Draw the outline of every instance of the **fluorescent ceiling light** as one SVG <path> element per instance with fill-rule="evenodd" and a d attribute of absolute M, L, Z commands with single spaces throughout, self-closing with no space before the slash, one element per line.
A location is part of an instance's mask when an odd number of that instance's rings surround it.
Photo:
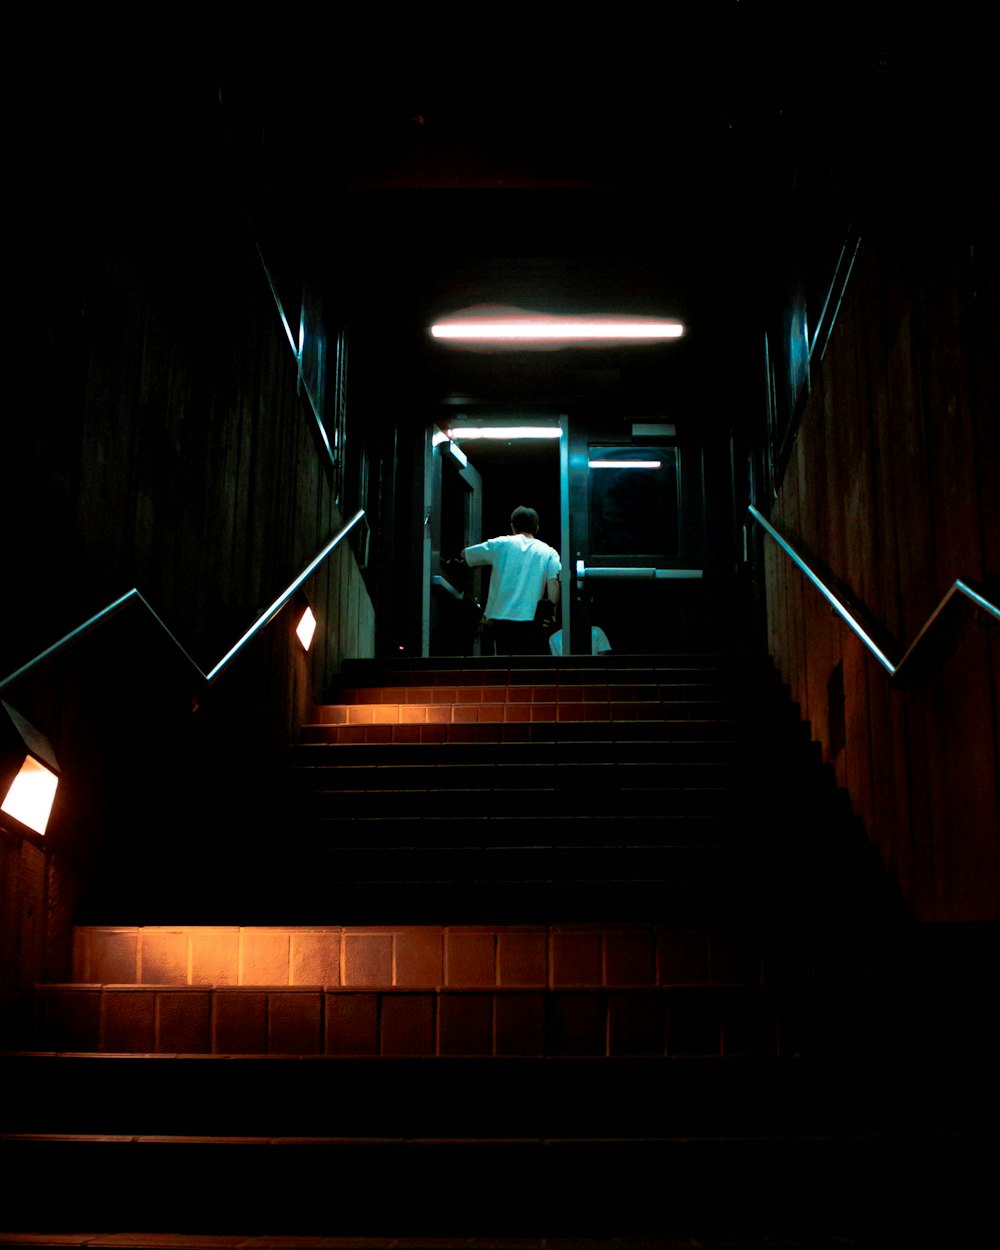
<path fill-rule="evenodd" d="M 631 469 L 659 469 L 662 461 L 640 460 L 589 460 L 588 464 L 589 468 L 612 469 L 626 468 Z"/>
<path fill-rule="evenodd" d="M 447 431 L 448 437 L 456 442 L 480 439 L 510 440 L 519 439 L 546 439 L 559 438 L 561 433 L 559 426 L 470 426 L 452 428 Z"/>
<path fill-rule="evenodd" d="M 464 320 L 437 323 L 431 327 L 432 337 L 449 341 L 492 341 L 496 342 L 525 341 L 660 341 L 682 337 L 684 326 L 678 322 L 636 318 L 604 319 L 566 316 L 547 318 Z"/>

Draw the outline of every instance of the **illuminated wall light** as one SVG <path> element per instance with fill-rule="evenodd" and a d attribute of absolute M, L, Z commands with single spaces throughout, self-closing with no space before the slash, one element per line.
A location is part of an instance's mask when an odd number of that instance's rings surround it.
<path fill-rule="evenodd" d="M 621 319 L 603 320 L 566 317 L 547 320 L 501 320 L 441 322 L 433 325 L 430 332 L 433 337 L 442 341 L 475 342 L 562 342 L 661 341 L 679 338 L 684 334 L 684 326 L 678 322 Z"/>
<path fill-rule="evenodd" d="M 307 604 L 301 615 L 295 631 L 305 651 L 309 650 L 315 631 L 317 622 L 310 606 Z"/>
<path fill-rule="evenodd" d="M 48 739 L 5 702 L 1 704 L 6 715 L 3 722 L 4 744 L 1 789 L 4 793 L 0 810 L 38 834 L 45 834 L 58 784 L 60 769 Z"/>
<path fill-rule="evenodd" d="M 0 809 L 39 834 L 45 833 L 58 784 L 58 777 L 31 756 L 27 756 L 8 790 Z"/>
<path fill-rule="evenodd" d="M 588 467 L 594 469 L 660 469 L 662 461 L 637 460 L 588 460 Z"/>

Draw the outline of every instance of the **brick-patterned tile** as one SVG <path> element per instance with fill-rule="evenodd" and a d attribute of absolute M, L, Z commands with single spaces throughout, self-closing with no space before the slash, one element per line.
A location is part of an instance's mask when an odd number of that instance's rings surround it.
<path fill-rule="evenodd" d="M 611 993 L 608 997 L 608 1042 L 610 1055 L 658 1056 L 665 1054 L 665 1006 L 662 991 L 650 990 L 621 993 Z"/>
<path fill-rule="evenodd" d="M 695 985 L 707 983 L 709 974 L 708 955 L 708 936 L 704 930 L 660 930 L 657 935 L 659 966 L 659 980 L 661 985 Z"/>
<path fill-rule="evenodd" d="M 245 928 L 241 934 L 241 961 L 240 984 L 245 985 L 288 985 L 290 976 L 290 932 L 285 929 Z"/>
<path fill-rule="evenodd" d="M 391 933 L 378 933 L 345 931 L 343 941 L 343 961 L 342 982 L 344 986 L 366 987 L 371 986 L 391 986 L 393 982 L 393 938 Z"/>
<path fill-rule="evenodd" d="M 728 985 L 754 985 L 760 982 L 760 955 L 756 934 L 745 931 L 713 931 L 709 934 L 710 978 L 713 984 Z"/>
<path fill-rule="evenodd" d="M 401 705 L 399 711 L 399 720 L 400 724 L 422 724 L 426 722 L 428 709 L 422 705 Z"/>
<path fill-rule="evenodd" d="M 598 930 L 575 931 L 571 930 L 553 930 L 550 937 L 551 949 L 551 985 L 556 986 L 585 985 L 598 986 L 602 984 L 602 933 Z"/>
<path fill-rule="evenodd" d="M 139 980 L 138 961 L 138 932 L 134 929 L 96 929 L 78 930 L 74 937 L 74 947 L 81 939 L 85 944 L 85 958 L 79 974 L 74 973 L 75 979 L 91 983 L 114 984 L 134 984 Z"/>
<path fill-rule="evenodd" d="M 67 987 L 47 987 L 36 991 L 38 1026 L 40 1030 L 40 1045 L 47 1050 L 96 1051 L 100 1049 L 101 1016 L 101 992 L 98 988 L 82 989 Z"/>
<path fill-rule="evenodd" d="M 401 743 L 419 743 L 424 727 L 422 723 L 411 723 L 407 724 L 401 724 L 395 727 L 393 741 Z"/>
<path fill-rule="evenodd" d="M 319 991 L 289 990 L 271 991 L 268 996 L 268 1051 L 273 1054 L 320 1054 L 323 1049 L 323 1028 L 322 1023 L 323 993 Z"/>
<path fill-rule="evenodd" d="M 609 719 L 614 721 L 629 720 L 635 720 L 637 717 L 636 704 L 628 702 L 613 701 L 608 705 Z"/>
<path fill-rule="evenodd" d="M 470 987 L 493 987 L 496 982 L 495 960 L 496 936 L 493 931 L 474 931 L 448 930 L 445 934 L 445 984 L 449 986 Z"/>
<path fill-rule="evenodd" d="M 435 996 L 431 994 L 401 992 L 382 995 L 381 1006 L 381 1054 L 388 1056 L 432 1056 L 435 1052 Z"/>
<path fill-rule="evenodd" d="M 503 718 L 506 723 L 527 722 L 540 718 L 540 710 L 532 707 L 532 705 L 526 704 L 508 704 L 504 710 Z"/>
<path fill-rule="evenodd" d="M 393 739 L 393 729 L 392 725 L 385 724 L 373 725 L 365 726 L 363 740 L 365 743 L 378 744 L 384 744 L 391 743 Z"/>
<path fill-rule="evenodd" d="M 483 992 L 471 993 L 455 993 L 445 992 L 438 997 L 438 1051 L 439 1055 L 474 1056 L 485 1056 L 492 1054 L 493 1044 L 492 994 Z"/>
<path fill-rule="evenodd" d="M 156 1051 L 162 1053 L 210 1053 L 212 1048 L 211 1009 L 212 990 L 187 988 L 178 990 L 160 991 L 156 992 Z"/>
<path fill-rule="evenodd" d="M 240 930 L 236 927 L 206 926 L 192 928 L 189 932 L 190 966 L 190 984 L 197 985 L 236 986 L 239 982 Z"/>
<path fill-rule="evenodd" d="M 290 935 L 290 984 L 295 985 L 325 985 L 336 986 L 340 984 L 340 963 L 341 931 L 335 928 L 320 930 L 293 930 Z"/>
<path fill-rule="evenodd" d="M 495 1053 L 499 1056 L 540 1056 L 545 1053 L 546 1023 L 546 997 L 544 993 L 516 992 L 512 993 L 499 993 L 494 996 L 495 1034 Z"/>
<path fill-rule="evenodd" d="M 652 929 L 629 931 L 610 931 L 605 933 L 605 983 L 610 986 L 621 985 L 656 985 L 655 939 Z"/>
<path fill-rule="evenodd" d="M 497 953 L 498 985 L 546 986 L 548 982 L 548 932 L 544 929 L 530 931 L 502 930 L 497 935 L 498 949 Z"/>
<path fill-rule="evenodd" d="M 225 1054 L 267 1054 L 267 995 L 266 991 L 237 988 L 216 989 L 213 993 L 213 1052 Z"/>
<path fill-rule="evenodd" d="M 547 1053 L 562 1056 L 604 1056 L 607 1051 L 607 1003 L 604 991 L 596 990 L 592 992 L 560 992 L 550 994 L 547 1005 Z"/>
<path fill-rule="evenodd" d="M 395 962 L 393 984 L 400 987 L 423 988 L 441 986 L 444 980 L 444 939 L 443 930 L 435 926 L 411 926 L 400 930 L 395 936 Z"/>
<path fill-rule="evenodd" d="M 374 706 L 354 704 L 347 707 L 347 720 L 349 724 L 371 724 L 377 722 Z M 394 716 L 391 708 L 378 707 L 378 723 L 387 723 L 398 718 L 398 708 Z"/>
<path fill-rule="evenodd" d="M 776 1000 L 770 993 L 759 989 L 726 992 L 722 1005 L 722 1054 L 728 1056 L 776 1056 L 778 1052 L 778 1037 Z"/>
<path fill-rule="evenodd" d="M 436 723 L 421 725 L 420 740 L 421 743 L 428 743 L 437 744 L 446 742 L 449 725 Z"/>
<path fill-rule="evenodd" d="M 341 991 L 325 995 L 326 1013 L 326 1052 L 331 1055 L 352 1056 L 376 1056 L 379 1052 L 379 996 L 374 993 L 363 993 Z"/>
<path fill-rule="evenodd" d="M 188 981 L 188 936 L 186 931 L 152 928 L 141 930 L 139 936 L 139 979 L 141 983 L 185 985 Z"/>
<path fill-rule="evenodd" d="M 778 1042 L 779 1054 L 784 1057 L 815 1057 L 831 1054 L 834 1042 L 834 1017 L 829 1001 L 812 989 L 797 988 L 793 990 L 783 989 L 778 995 Z"/>
<path fill-rule="evenodd" d="M 764 934 L 761 944 L 763 983 L 771 985 L 798 985 L 810 983 L 815 978 L 815 951 L 813 943 L 799 934 L 779 933 Z"/>
<path fill-rule="evenodd" d="M 482 704 L 488 697 L 495 702 L 495 695 L 487 695 L 481 686 L 464 686 L 456 688 L 455 704 Z"/>
<path fill-rule="evenodd" d="M 150 1053 L 155 1050 L 155 993 L 151 990 L 132 988 L 104 990 L 102 997 L 102 1050 L 109 1052 Z"/>
<path fill-rule="evenodd" d="M 672 1056 L 717 1056 L 721 1054 L 722 1023 L 718 994 L 706 989 L 674 989 L 666 993 L 667 1029 L 667 1053 Z"/>

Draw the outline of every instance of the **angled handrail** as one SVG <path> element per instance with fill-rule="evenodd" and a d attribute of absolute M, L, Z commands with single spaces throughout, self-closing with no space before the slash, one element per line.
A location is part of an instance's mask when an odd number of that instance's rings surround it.
<path fill-rule="evenodd" d="M 134 601 L 144 606 L 181 653 L 198 676 L 208 684 L 213 683 L 253 637 L 269 624 L 306 580 L 365 515 L 364 509 L 360 509 L 317 554 L 242 636 L 207 673 L 202 670 L 139 591 L 133 588 L 40 653 L 1 681 L 0 691 L 44 662 L 97 628 Z"/>
<path fill-rule="evenodd" d="M 752 503 L 747 509 L 750 514 L 813 584 L 872 653 L 896 684 L 903 684 L 909 677 L 928 665 L 928 655 L 949 628 L 954 630 L 957 612 L 980 609 L 1000 622 L 1000 608 L 962 580 L 956 579 L 897 663 L 891 660 L 847 607 Z"/>

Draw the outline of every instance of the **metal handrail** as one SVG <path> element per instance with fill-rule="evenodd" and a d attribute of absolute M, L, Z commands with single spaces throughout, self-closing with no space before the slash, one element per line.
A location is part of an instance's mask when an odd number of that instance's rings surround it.
<path fill-rule="evenodd" d="M 897 663 L 893 663 L 846 606 L 752 503 L 747 512 L 754 518 L 813 584 L 882 665 L 896 684 L 903 684 L 905 678 L 926 664 L 927 651 L 941 635 L 951 619 L 953 624 L 956 610 L 971 607 L 985 612 L 1000 622 L 1000 608 L 966 583 L 957 578 Z"/>
<path fill-rule="evenodd" d="M 361 508 L 320 551 L 242 636 L 208 672 L 203 671 L 137 589 L 132 589 L 47 648 L 1 681 L 0 691 L 45 661 L 91 632 L 134 601 L 143 606 L 172 641 L 199 677 L 208 684 L 212 684 L 237 656 L 246 644 L 276 616 L 292 596 L 353 528 L 366 514 Z"/>

